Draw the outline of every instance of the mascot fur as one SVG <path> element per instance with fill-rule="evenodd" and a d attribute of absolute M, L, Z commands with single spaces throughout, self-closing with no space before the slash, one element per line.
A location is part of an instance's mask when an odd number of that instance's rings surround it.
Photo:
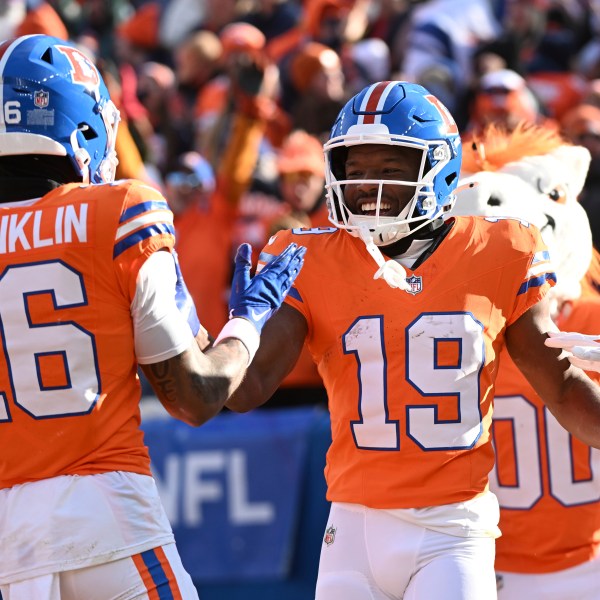
<path fill-rule="evenodd" d="M 600 255 L 593 247 L 589 221 L 577 198 L 583 187 L 591 159 L 589 152 L 586 148 L 569 144 L 555 131 L 541 126 L 522 125 L 510 134 L 492 126 L 466 143 L 463 152 L 463 167 L 455 206 L 452 213 L 458 215 L 478 214 L 487 216 L 517 218 L 534 224 L 539 228 L 550 252 L 557 276 L 557 284 L 551 292 L 553 317 L 562 334 L 551 334 L 553 339 L 548 341 L 548 345 L 564 348 L 574 354 L 569 358 L 574 364 L 588 370 L 600 371 L 600 344 L 599 339 L 600 326 L 588 335 L 576 334 L 568 331 L 582 331 L 567 322 L 574 307 L 573 301 L 585 298 L 586 302 L 577 305 L 581 318 L 584 311 L 591 311 L 600 295 Z"/>

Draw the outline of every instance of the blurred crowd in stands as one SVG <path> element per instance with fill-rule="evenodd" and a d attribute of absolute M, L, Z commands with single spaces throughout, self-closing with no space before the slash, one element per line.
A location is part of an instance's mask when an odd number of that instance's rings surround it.
<path fill-rule="evenodd" d="M 233 253 L 241 241 L 250 241 L 257 252 L 274 232 L 281 228 L 328 226 L 324 197 L 324 167 L 321 147 L 339 110 L 350 97 L 372 81 L 404 79 L 422 84 L 440 98 L 453 114 L 466 141 L 491 121 L 512 130 L 522 119 L 557 129 L 571 142 L 588 147 L 593 158 L 581 201 L 590 217 L 596 248 L 600 249 L 600 0 L 54 0 L 0 0 L 0 36 L 4 39 L 28 33 L 44 33 L 74 41 L 97 63 L 123 116 L 116 145 L 120 161 L 117 177 L 137 177 L 164 191 L 174 211 L 181 267 L 203 323 L 211 333 L 218 332 L 226 319 Z M 327 402 L 317 373 L 308 354 L 290 375 L 274 405 Z"/>

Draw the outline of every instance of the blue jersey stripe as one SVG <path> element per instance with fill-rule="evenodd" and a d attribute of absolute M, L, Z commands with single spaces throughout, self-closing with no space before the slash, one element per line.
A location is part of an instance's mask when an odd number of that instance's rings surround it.
<path fill-rule="evenodd" d="M 127 249 L 143 240 L 153 236 L 167 233 L 168 234 L 175 235 L 174 225 L 162 223 L 155 223 L 136 231 L 125 237 L 114 246 L 113 258 L 117 257 Z"/>
<path fill-rule="evenodd" d="M 518 291 L 517 296 L 527 292 L 530 288 L 539 287 L 546 283 L 546 281 L 557 281 L 555 273 L 551 272 L 540 275 L 542 276 L 532 278 L 522 284 Z"/>
<path fill-rule="evenodd" d="M 154 584 L 160 600 L 174 600 L 174 598 L 168 578 L 154 550 L 151 549 L 140 554 L 145 565 L 146 566 Z"/>
<path fill-rule="evenodd" d="M 289 289 L 288 295 L 292 298 L 293 298 L 300 302 L 304 302 L 300 294 L 296 288 L 294 287 L 293 287 Z"/>
<path fill-rule="evenodd" d="M 122 223 L 145 212 L 156 210 L 170 210 L 168 203 L 165 201 L 148 201 L 146 202 L 140 203 L 130 207 L 122 213 L 119 222 Z"/>

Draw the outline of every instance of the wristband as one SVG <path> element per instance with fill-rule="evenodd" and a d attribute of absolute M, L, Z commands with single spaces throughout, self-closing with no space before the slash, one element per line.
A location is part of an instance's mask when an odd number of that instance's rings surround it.
<path fill-rule="evenodd" d="M 225 339 L 232 338 L 238 339 L 247 349 L 249 356 L 248 365 L 251 363 L 258 348 L 260 343 L 260 335 L 254 325 L 248 320 L 244 318 L 239 317 L 231 319 L 227 322 L 218 335 L 213 345 L 215 346 Z"/>

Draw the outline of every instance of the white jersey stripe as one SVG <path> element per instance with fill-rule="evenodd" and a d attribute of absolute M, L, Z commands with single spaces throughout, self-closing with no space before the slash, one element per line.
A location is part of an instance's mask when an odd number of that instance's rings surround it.
<path fill-rule="evenodd" d="M 116 232 L 115 241 L 118 241 L 133 231 L 152 223 L 164 223 L 173 224 L 173 214 L 167 210 L 159 210 L 157 211 L 149 211 L 127 222 L 119 227 Z"/>

